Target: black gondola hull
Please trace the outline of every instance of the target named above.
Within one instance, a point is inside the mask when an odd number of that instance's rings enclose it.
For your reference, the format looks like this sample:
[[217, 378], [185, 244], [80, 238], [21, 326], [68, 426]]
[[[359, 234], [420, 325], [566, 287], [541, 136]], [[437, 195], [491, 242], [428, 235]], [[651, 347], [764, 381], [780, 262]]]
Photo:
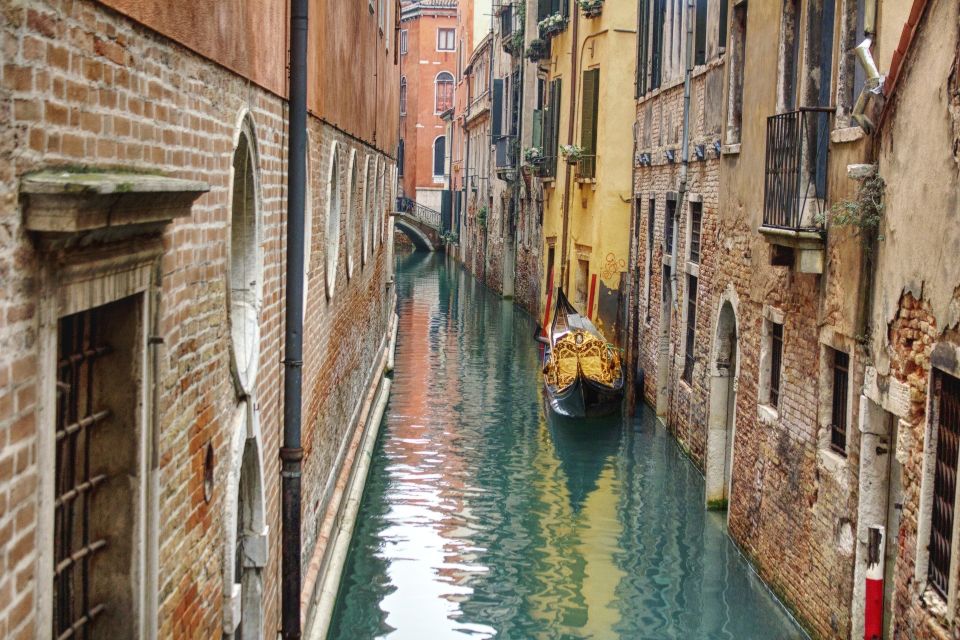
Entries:
[[579, 376], [575, 381], [566, 388], [560, 391], [554, 389], [551, 385], [545, 384], [549, 404], [552, 411], [561, 416], [572, 418], [597, 417], [611, 415], [619, 410], [623, 396], [622, 384], [618, 387], [608, 387], [596, 384]]

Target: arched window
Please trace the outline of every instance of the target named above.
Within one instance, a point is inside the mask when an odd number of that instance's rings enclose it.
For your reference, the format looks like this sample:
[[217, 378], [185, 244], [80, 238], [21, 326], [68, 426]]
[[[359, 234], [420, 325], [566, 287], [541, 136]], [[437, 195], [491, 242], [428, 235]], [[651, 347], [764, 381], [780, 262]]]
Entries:
[[362, 247], [361, 254], [361, 263], [365, 265], [368, 259], [370, 243], [368, 224], [372, 209], [372, 195], [371, 186], [374, 181], [372, 177], [375, 164], [372, 156], [367, 155], [365, 162], [364, 176], [362, 185], [363, 197], [363, 205], [361, 213], [361, 243]]
[[355, 209], [359, 207], [361, 198], [358, 189], [359, 180], [358, 175], [359, 171], [358, 166], [356, 149], [351, 149], [348, 167], [348, 201], [345, 213], [345, 229], [347, 273], [348, 279], [352, 277], [354, 264], [354, 243]]
[[435, 82], [435, 113], [441, 113], [453, 107], [454, 99], [454, 78], [451, 73], [444, 71], [437, 75]]
[[400, 115], [405, 115], [407, 111], [407, 81], [405, 77], [401, 77], [399, 95]]
[[228, 298], [231, 336], [232, 367], [239, 396], [245, 396], [251, 394], [255, 382], [259, 350], [259, 315], [262, 291], [262, 269], [260, 251], [255, 139], [251, 122], [247, 119], [242, 127], [233, 157], [233, 179], [231, 208], [229, 294]]
[[326, 285], [328, 300], [333, 297], [339, 252], [341, 205], [340, 175], [338, 153], [338, 145], [335, 141], [332, 145], [328, 174], [327, 195], [326, 248]]
[[435, 139], [433, 147], [433, 176], [435, 181], [442, 180], [445, 172], [445, 136], [440, 136]]

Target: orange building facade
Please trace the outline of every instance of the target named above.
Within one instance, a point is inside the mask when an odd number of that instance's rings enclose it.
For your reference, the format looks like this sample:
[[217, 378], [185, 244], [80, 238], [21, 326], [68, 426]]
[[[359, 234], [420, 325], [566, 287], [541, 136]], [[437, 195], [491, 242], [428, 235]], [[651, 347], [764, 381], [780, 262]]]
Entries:
[[400, 195], [439, 212], [449, 151], [444, 122], [440, 115], [454, 107], [456, 66], [459, 44], [456, 30], [457, 0], [428, 0], [423, 2], [409, 2], [402, 5], [399, 37], [401, 74], [400, 85]]

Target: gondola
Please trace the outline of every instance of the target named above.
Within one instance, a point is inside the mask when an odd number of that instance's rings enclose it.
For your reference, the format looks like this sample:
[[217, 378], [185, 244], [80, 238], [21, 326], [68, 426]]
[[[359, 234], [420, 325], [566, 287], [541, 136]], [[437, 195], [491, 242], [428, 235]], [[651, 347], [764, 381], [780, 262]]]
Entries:
[[551, 410], [561, 416], [576, 418], [610, 415], [619, 409], [624, 394], [624, 376], [619, 350], [607, 342], [590, 320], [578, 312], [559, 289], [557, 295], [556, 307], [548, 338], [540, 340], [545, 344], [543, 359], [544, 386]]

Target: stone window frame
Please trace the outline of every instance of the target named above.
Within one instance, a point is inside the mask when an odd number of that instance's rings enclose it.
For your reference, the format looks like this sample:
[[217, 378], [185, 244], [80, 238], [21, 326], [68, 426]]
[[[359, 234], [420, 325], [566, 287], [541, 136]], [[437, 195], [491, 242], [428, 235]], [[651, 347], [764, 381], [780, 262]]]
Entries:
[[360, 220], [361, 234], [361, 266], [365, 266], [369, 259], [369, 254], [371, 242], [368, 225], [372, 206], [372, 198], [371, 187], [374, 181], [370, 178], [375, 166], [375, 157], [371, 154], [367, 154], [365, 158], [363, 174], [360, 187], [362, 188], [363, 197]]
[[[436, 33], [436, 52], [452, 52], [456, 51], [456, 29], [452, 27], [438, 27]], [[442, 42], [441, 41], [444, 34], [451, 36], [450, 40], [451, 47], [441, 47]]]
[[[724, 153], [732, 154], [739, 152], [742, 138], [743, 122], [743, 98], [745, 82], [745, 63], [746, 41], [748, 32], [749, 10], [748, 0], [735, 0], [729, 12], [729, 25], [727, 35], [728, 48], [727, 57], [728, 74], [727, 79], [727, 105], [724, 132]], [[742, 14], [742, 26], [738, 21]]]
[[339, 253], [341, 222], [343, 207], [342, 189], [340, 177], [339, 141], [332, 141], [330, 145], [330, 157], [327, 165], [326, 180], [326, 219], [324, 237], [324, 242], [326, 258], [325, 263], [325, 280], [327, 301], [332, 301], [335, 291], [337, 271], [339, 267]]
[[833, 129], [842, 129], [847, 128], [860, 129], [859, 125], [851, 116], [858, 97], [855, 90], [857, 82], [861, 80], [865, 83], [865, 74], [856, 57], [855, 48], [866, 36], [858, 34], [858, 24], [866, 18], [865, 0], [843, 0], [837, 11], [840, 17], [839, 46], [836, 47], [840, 57], [836, 62], [836, 72], [835, 101], [837, 109]]
[[[834, 473], [840, 473], [850, 469], [850, 454], [859, 450], [859, 440], [856, 433], [859, 394], [856, 382], [856, 370], [860, 363], [857, 357], [855, 340], [834, 330], [830, 327], [822, 327], [819, 338], [817, 425], [816, 439], [818, 450], [818, 460], [821, 466]], [[831, 447], [831, 431], [833, 396], [833, 352], [842, 352], [847, 354], [849, 358], [847, 389], [847, 426], [845, 452], [842, 456]]]
[[935, 427], [935, 409], [934, 378], [939, 372], [960, 379], [960, 346], [942, 341], [935, 344], [932, 350], [926, 387], [927, 393], [924, 426], [923, 457], [919, 506], [917, 517], [916, 553], [914, 571], [916, 593], [928, 612], [942, 625], [949, 627], [956, 620], [956, 608], [960, 586], [957, 575], [960, 564], [960, 516], [960, 486], [955, 494], [951, 561], [949, 575], [948, 594], [946, 600], [928, 583], [929, 543], [931, 534], [935, 463], [938, 431]]
[[785, 349], [781, 352], [781, 387], [777, 406], [770, 405], [770, 380], [772, 373], [772, 356], [771, 352], [773, 324], [785, 325], [785, 314], [781, 309], [765, 304], [762, 311], [761, 339], [757, 390], [758, 394], [757, 398], [758, 416], [761, 422], [765, 424], [772, 424], [778, 421], [780, 412], [779, 403], [783, 397], [783, 365]]
[[[263, 303], [264, 262], [262, 212], [263, 208], [259, 166], [259, 148], [255, 125], [250, 112], [245, 110], [238, 117], [233, 140], [234, 157], [231, 162], [228, 210], [230, 214], [230, 225], [228, 235], [230, 239], [227, 278], [227, 311], [228, 325], [231, 329], [229, 344], [231, 370], [238, 397], [246, 397], [252, 393], [259, 366], [260, 313]], [[233, 299], [234, 255], [233, 251], [235, 222], [234, 200], [237, 178], [233, 164], [241, 143], [246, 144], [252, 161], [251, 177], [253, 184], [253, 220], [252, 247], [246, 250], [251, 253], [254, 280], [251, 299], [244, 301], [249, 313], [255, 315], [254, 320], [249, 327], [243, 327], [251, 341], [251, 345], [246, 356], [247, 360], [242, 368], [238, 357], [237, 330], [237, 301]], [[249, 275], [243, 278], [244, 283], [251, 281]]]
[[[157, 427], [152, 418], [154, 401], [151, 391], [156, 383], [150, 363], [159, 356], [150, 337], [154, 332], [158, 292], [153, 282], [160, 269], [159, 262], [144, 262], [113, 271], [106, 260], [91, 264], [94, 271], [93, 278], [72, 266], [65, 274], [42, 273], [39, 301], [38, 357], [40, 376], [37, 439], [37, 465], [39, 469], [56, 469], [56, 444], [57, 368], [59, 324], [61, 318], [136, 296], [138, 345], [134, 354], [140, 375], [137, 392], [138, 408], [134, 416], [136, 475], [130, 478], [137, 507], [131, 515], [132, 554], [131, 589], [137, 608], [132, 614], [140, 638], [149, 637], [151, 630], [157, 628], [159, 539], [158, 494], [150, 489], [160, 471], [150, 466], [153, 444], [152, 433]], [[54, 473], [40, 473], [38, 482], [37, 549], [37, 575], [43, 584], [54, 572], [54, 506], [56, 490]], [[36, 629], [53, 629], [53, 595], [51, 588], [37, 588], [36, 593]]]
[[348, 282], [352, 279], [354, 270], [354, 252], [355, 236], [354, 229], [356, 222], [355, 210], [360, 200], [357, 193], [359, 184], [358, 175], [357, 149], [351, 148], [349, 152], [349, 159], [347, 165], [347, 181], [345, 190], [346, 196], [346, 205], [343, 210], [344, 222], [344, 230], [346, 254], [346, 273]]
[[404, 55], [408, 54], [408, 29], [401, 29], [399, 36], [399, 51], [400, 55]]
[[399, 115], [404, 116], [407, 114], [407, 105], [408, 87], [406, 75], [402, 75], [400, 79], [399, 92]]

